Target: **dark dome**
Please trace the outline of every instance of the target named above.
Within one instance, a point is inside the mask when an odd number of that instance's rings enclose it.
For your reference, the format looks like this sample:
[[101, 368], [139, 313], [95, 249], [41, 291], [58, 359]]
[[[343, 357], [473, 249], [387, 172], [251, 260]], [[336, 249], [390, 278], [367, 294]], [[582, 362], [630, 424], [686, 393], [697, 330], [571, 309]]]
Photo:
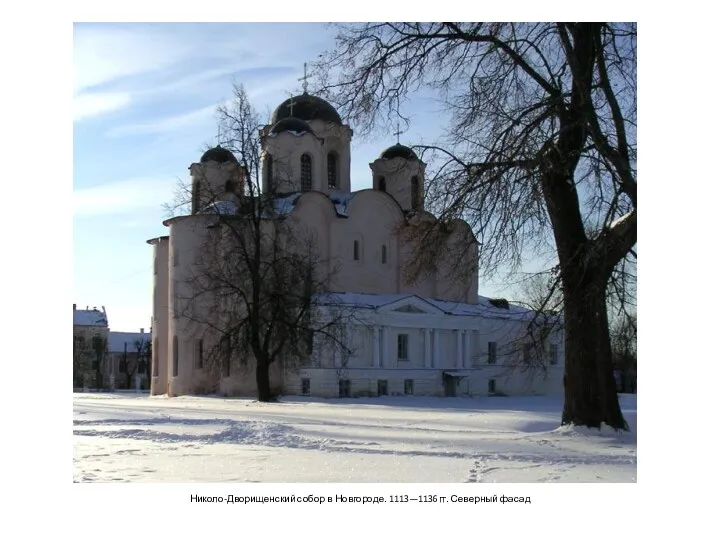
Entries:
[[312, 130], [309, 124], [304, 120], [294, 117], [289, 117], [281, 120], [274, 124], [270, 130], [270, 133], [277, 134], [287, 131], [291, 131], [301, 133], [307, 132], [312, 133]]
[[219, 146], [217, 146], [208, 150], [202, 155], [201, 159], [201, 163], [206, 163], [210, 161], [214, 161], [219, 163], [232, 162], [237, 163], [237, 159], [232, 152]]
[[[295, 96], [286, 100], [276, 108], [271, 118], [271, 123], [275, 124], [281, 120], [293, 117], [298, 118], [307, 122], [314, 120], [321, 120], [327, 122], [333, 122], [342, 126], [342, 121], [338, 113], [333, 106], [321, 98], [305, 93], [299, 96]], [[293, 101], [292, 112], [290, 105], [291, 99]]]
[[407, 160], [417, 160], [418, 158], [414, 151], [408, 147], [400, 144], [397, 144], [390, 147], [383, 151], [380, 157], [383, 159], [392, 159], [398, 157], [403, 158]]

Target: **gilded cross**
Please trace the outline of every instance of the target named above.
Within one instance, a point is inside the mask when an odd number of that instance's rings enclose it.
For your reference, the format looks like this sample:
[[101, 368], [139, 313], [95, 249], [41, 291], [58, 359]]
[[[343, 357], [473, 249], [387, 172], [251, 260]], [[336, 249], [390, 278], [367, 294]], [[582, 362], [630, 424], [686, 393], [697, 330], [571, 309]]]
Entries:
[[291, 95], [289, 102], [288, 101], [288, 106], [290, 110], [290, 115], [292, 118], [293, 114], [293, 108], [297, 103]]
[[307, 63], [304, 63], [304, 76], [298, 79], [298, 81], [302, 81], [302, 84], [304, 93], [307, 93], [308, 83], [309, 75], [308, 77], [307, 70]]
[[403, 133], [404, 132], [400, 131], [400, 126], [398, 121], [397, 126], [397, 130], [394, 134], [397, 138], [397, 144], [400, 144], [400, 140], [399, 137], [401, 133]]

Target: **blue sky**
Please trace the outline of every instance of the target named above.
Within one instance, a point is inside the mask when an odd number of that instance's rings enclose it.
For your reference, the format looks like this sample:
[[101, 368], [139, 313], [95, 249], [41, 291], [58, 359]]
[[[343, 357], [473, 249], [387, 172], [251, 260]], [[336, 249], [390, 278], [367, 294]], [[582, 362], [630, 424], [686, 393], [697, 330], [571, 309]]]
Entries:
[[[244, 84], [258, 112], [268, 114], [291, 93], [300, 93], [304, 64], [332, 46], [334, 33], [323, 24], [238, 23], [110, 24], [74, 24], [73, 174], [74, 240], [74, 301], [83, 307], [105, 305], [112, 330], [130, 331], [150, 327], [152, 282], [152, 249], [145, 240], [165, 234], [163, 203], [171, 202], [178, 179], [187, 180], [189, 165], [200, 157], [204, 144], [212, 143], [216, 135], [215, 108], [220, 101], [230, 97], [233, 80]], [[396, 140], [393, 135], [380, 133], [369, 140], [354, 140], [352, 159], [352, 190], [371, 187], [369, 163]], [[413, 123], [401, 140], [408, 145], [439, 136], [440, 118], [433, 115], [438, 105], [417, 101], [402, 113], [413, 117]], [[481, 292], [488, 295], [499, 291], [486, 283]]]

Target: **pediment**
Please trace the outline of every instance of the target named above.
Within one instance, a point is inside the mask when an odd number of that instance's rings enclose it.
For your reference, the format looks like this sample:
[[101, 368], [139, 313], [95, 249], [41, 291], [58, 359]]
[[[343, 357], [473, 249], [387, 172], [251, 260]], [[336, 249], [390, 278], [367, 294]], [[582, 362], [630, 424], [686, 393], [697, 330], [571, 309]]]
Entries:
[[432, 304], [419, 297], [412, 295], [392, 302], [381, 307], [379, 311], [388, 313], [390, 312], [394, 312], [406, 314], [416, 314], [420, 315], [425, 314], [442, 315], [444, 312]]
[[415, 306], [411, 304], [408, 305], [402, 306], [393, 310], [393, 311], [397, 312], [408, 313], [413, 313], [424, 314], [429, 313], [426, 311], [421, 309], [416, 306]]

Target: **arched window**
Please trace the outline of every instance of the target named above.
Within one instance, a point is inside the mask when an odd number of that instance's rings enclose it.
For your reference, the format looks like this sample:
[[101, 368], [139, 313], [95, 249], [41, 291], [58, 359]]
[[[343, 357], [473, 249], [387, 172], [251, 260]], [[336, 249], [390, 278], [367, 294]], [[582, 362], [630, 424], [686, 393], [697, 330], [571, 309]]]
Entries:
[[228, 180], [225, 185], [225, 191], [230, 193], [235, 191], [235, 186], [233, 181], [232, 180]]
[[418, 209], [420, 205], [419, 181], [417, 176], [413, 176], [411, 180], [411, 203], [412, 209]]
[[379, 179], [378, 186], [380, 191], [385, 192], [386, 192], [386, 181], [384, 176], [381, 176]]
[[304, 153], [301, 157], [301, 191], [305, 192], [312, 190], [312, 164], [310, 155]]
[[332, 152], [327, 155], [327, 164], [328, 186], [329, 189], [337, 189], [337, 153]]
[[383, 264], [387, 263], [387, 247], [386, 245], [382, 245], [381, 252], [381, 261]]
[[273, 192], [273, 166], [272, 157], [270, 154], [266, 154], [265, 161], [266, 165], [266, 169], [267, 187], [269, 192]]
[[177, 336], [173, 336], [173, 377], [178, 376], [179, 364], [179, 359], [178, 340]]
[[359, 242], [360, 241], [356, 240], [353, 243], [353, 259], [356, 261], [360, 259], [360, 249]]

